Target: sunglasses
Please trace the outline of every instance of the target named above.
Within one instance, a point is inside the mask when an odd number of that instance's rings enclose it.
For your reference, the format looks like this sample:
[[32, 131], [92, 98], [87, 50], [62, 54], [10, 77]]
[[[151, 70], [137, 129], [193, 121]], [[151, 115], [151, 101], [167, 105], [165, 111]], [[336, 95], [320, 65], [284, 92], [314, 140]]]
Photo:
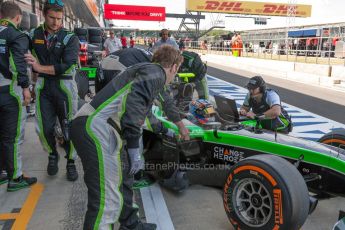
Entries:
[[63, 5], [65, 4], [61, 1], [63, 0], [47, 0], [47, 3], [53, 5], [57, 5], [61, 7], [65, 6]]

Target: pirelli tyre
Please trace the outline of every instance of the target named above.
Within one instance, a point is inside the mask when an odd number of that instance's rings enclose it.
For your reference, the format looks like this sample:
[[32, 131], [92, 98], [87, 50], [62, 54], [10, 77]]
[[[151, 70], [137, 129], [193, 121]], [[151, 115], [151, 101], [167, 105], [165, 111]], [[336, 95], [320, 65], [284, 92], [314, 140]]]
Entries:
[[102, 43], [102, 37], [98, 36], [89, 36], [89, 43], [95, 44], [99, 44], [98, 45]]
[[79, 40], [85, 42], [87, 41], [87, 36], [82, 35], [78, 35]]
[[101, 37], [102, 34], [102, 30], [100, 29], [88, 29], [88, 33], [90, 37], [95, 36]]
[[345, 129], [341, 129], [337, 130], [330, 132], [326, 134], [318, 140], [318, 142], [334, 146], [339, 147], [345, 149]]
[[297, 230], [301, 228], [307, 218], [309, 210], [309, 195], [308, 190], [303, 178], [295, 167], [283, 158], [272, 155], [257, 155], [241, 161], [232, 167], [224, 186], [223, 199], [224, 208], [231, 223], [236, 230], [258, 230]]
[[88, 32], [88, 30], [84, 28], [74, 28], [74, 33], [78, 36], [87, 36]]

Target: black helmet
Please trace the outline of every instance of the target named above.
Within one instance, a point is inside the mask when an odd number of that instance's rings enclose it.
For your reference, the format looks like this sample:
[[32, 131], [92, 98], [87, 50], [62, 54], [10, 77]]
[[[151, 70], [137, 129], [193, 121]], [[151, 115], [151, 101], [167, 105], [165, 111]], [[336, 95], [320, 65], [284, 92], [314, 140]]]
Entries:
[[266, 83], [262, 77], [260, 76], [255, 76], [251, 78], [250, 79], [247, 84], [246, 87], [248, 90], [252, 90], [258, 88], [260, 88], [260, 91], [263, 93], [266, 89]]

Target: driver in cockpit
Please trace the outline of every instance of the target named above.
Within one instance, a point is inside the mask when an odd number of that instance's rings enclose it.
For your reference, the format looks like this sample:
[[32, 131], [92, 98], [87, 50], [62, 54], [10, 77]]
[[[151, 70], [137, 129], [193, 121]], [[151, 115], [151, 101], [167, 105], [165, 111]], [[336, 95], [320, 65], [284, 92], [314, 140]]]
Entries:
[[189, 110], [187, 114], [187, 119], [193, 123], [199, 125], [205, 125], [209, 123], [217, 121], [216, 120], [216, 112], [213, 105], [208, 101], [204, 99], [200, 99], [196, 100], [192, 100], [189, 104]]

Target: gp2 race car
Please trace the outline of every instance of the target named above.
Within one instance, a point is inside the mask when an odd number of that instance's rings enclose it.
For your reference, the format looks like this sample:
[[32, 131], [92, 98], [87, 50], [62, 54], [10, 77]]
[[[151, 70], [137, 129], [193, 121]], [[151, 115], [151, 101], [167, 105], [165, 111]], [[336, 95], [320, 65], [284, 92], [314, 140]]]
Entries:
[[[220, 113], [216, 122], [212, 122], [204, 125], [197, 125], [186, 119], [182, 120], [190, 131], [191, 141], [179, 141], [177, 137], [172, 138], [161, 134], [156, 134], [148, 129], [143, 130], [144, 152], [146, 164], [145, 171], [154, 176], [165, 186], [176, 191], [184, 190], [191, 184], [201, 184], [223, 188], [223, 202], [225, 211], [231, 224], [237, 229], [261, 229], [265, 230], [276, 229], [296, 230], [301, 228], [309, 214], [315, 210], [318, 199], [335, 196], [345, 196], [345, 130], [338, 130], [325, 135], [321, 138], [319, 143], [298, 138], [288, 135], [262, 129], [258, 123], [260, 119], [241, 122], [219, 118], [227, 116]], [[184, 114], [190, 102], [188, 96], [179, 94], [186, 91], [183, 86], [192, 75], [183, 74], [179, 77], [185, 79], [175, 84], [177, 106]], [[164, 112], [157, 105], [152, 108], [153, 115], [166, 127], [173, 129], [178, 133], [177, 127], [164, 116]], [[344, 226], [345, 220], [341, 219], [333, 229], [338, 230]], [[315, 195], [310, 195], [309, 191]]]
[[[231, 224], [237, 229], [277, 229], [296, 230], [301, 228], [309, 214], [314, 211], [320, 198], [339, 196], [345, 196], [345, 130], [338, 130], [327, 134], [320, 139], [320, 143], [306, 140], [289, 135], [261, 129], [258, 125], [247, 125], [259, 122], [255, 120], [245, 124], [223, 119], [203, 125], [197, 125], [184, 118], [184, 123], [190, 131], [191, 141], [183, 141], [154, 133], [145, 129], [143, 134], [144, 144], [144, 155], [146, 163], [145, 171], [159, 180], [162, 185], [177, 191], [185, 190], [191, 184], [200, 184], [219, 187], [223, 188], [223, 202], [225, 211]], [[178, 133], [177, 127], [166, 118], [158, 106], [154, 106], [152, 112], [157, 119], [162, 122], [165, 127], [173, 129]], [[345, 222], [343, 218], [334, 229], [341, 229]]]

